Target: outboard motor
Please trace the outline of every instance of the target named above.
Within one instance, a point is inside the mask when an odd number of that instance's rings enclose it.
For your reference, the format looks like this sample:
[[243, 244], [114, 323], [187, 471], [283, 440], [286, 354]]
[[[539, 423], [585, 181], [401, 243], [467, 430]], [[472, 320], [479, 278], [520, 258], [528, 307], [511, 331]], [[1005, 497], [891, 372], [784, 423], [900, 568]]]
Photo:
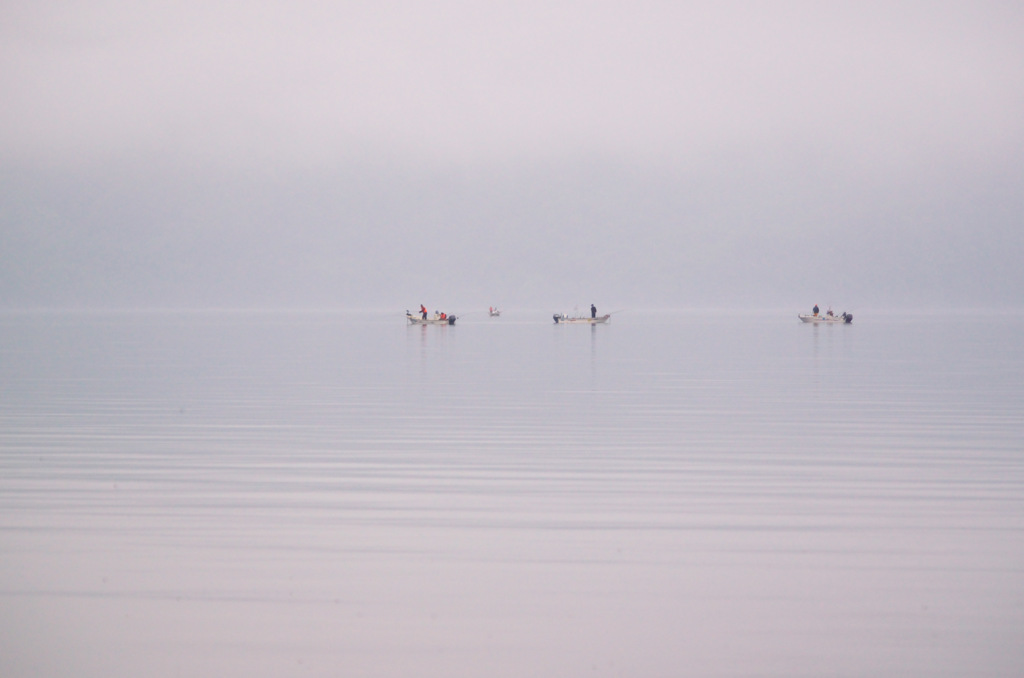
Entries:
[[845, 324], [851, 324], [853, 319], [853, 315], [846, 312], [842, 313], [842, 317], [844, 320]]
[[448, 325], [454, 325], [456, 320], [456, 316], [450, 315], [447, 317], [447, 321]]
[[560, 322], [561, 316], [561, 315], [557, 313], [553, 315], [554, 322], [557, 324]]

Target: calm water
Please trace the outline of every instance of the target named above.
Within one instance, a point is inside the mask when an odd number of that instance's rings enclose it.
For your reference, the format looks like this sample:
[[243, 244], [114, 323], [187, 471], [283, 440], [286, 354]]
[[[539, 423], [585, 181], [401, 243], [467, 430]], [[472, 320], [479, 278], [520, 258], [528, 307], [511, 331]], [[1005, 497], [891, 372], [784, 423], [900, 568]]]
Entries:
[[0, 676], [536, 676], [1020, 676], [1024, 669], [1024, 322], [1022, 314], [858, 314], [853, 326], [815, 327], [799, 324], [795, 310], [760, 314], [623, 312], [606, 327], [555, 326], [545, 311], [465, 316], [456, 327], [407, 327], [402, 313], [0, 313]]

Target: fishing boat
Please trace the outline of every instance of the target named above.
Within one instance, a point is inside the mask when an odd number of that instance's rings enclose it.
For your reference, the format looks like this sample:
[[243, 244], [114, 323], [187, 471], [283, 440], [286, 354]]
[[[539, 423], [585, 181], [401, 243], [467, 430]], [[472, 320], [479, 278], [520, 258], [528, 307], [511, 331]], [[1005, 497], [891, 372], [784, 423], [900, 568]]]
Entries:
[[581, 316], [570, 316], [556, 312], [553, 316], [555, 324], [587, 324], [591, 325], [598, 324], [607, 324], [610, 320], [610, 314], [595, 317]]
[[415, 315], [407, 311], [406, 314], [408, 320], [411, 325], [454, 325], [457, 318], [453, 315], [441, 314], [437, 313], [423, 317], [423, 315]]
[[499, 317], [501, 314], [501, 310], [495, 307], [489, 307], [489, 316], [492, 317]]
[[805, 323], [820, 324], [848, 324], [852, 323], [853, 315], [845, 312], [837, 316], [829, 312], [825, 314], [815, 313], [817, 314], [799, 314], [798, 316], [801, 321]]

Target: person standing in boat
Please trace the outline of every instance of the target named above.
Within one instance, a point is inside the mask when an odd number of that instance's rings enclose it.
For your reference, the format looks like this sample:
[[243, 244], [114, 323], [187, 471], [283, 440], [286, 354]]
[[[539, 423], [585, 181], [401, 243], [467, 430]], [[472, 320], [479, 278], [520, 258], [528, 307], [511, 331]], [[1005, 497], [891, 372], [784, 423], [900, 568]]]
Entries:
[[420, 310], [422, 319], [425, 320], [427, 319], [428, 312], [425, 306], [421, 304], [421, 306]]
[[596, 318], [597, 311], [596, 307], [593, 303], [591, 306], [591, 319]]
[[819, 308], [817, 304], [815, 304], [812, 310], [813, 311], [813, 315], [816, 316], [819, 314]]

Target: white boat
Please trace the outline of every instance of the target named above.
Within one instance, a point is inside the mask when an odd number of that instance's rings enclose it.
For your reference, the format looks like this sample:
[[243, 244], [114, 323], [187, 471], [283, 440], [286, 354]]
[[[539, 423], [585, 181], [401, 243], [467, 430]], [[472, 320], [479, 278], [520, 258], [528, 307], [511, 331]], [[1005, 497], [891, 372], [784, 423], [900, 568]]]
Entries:
[[502, 314], [501, 313], [500, 309], [494, 307], [490, 307], [489, 310], [489, 316], [492, 317], [498, 317]]
[[406, 314], [408, 320], [411, 325], [454, 325], [457, 318], [453, 315], [437, 314], [429, 315], [425, 317], [421, 315], [414, 315], [407, 311]]
[[831, 313], [821, 314], [799, 314], [798, 316], [801, 321], [805, 323], [820, 324], [848, 324], [852, 323], [853, 315], [846, 312], [841, 313], [843, 314], [837, 316]]
[[598, 324], [607, 324], [610, 320], [610, 314], [595, 317], [579, 316], [568, 316], [564, 314], [556, 313], [553, 317], [555, 324], [587, 324], [591, 325]]

